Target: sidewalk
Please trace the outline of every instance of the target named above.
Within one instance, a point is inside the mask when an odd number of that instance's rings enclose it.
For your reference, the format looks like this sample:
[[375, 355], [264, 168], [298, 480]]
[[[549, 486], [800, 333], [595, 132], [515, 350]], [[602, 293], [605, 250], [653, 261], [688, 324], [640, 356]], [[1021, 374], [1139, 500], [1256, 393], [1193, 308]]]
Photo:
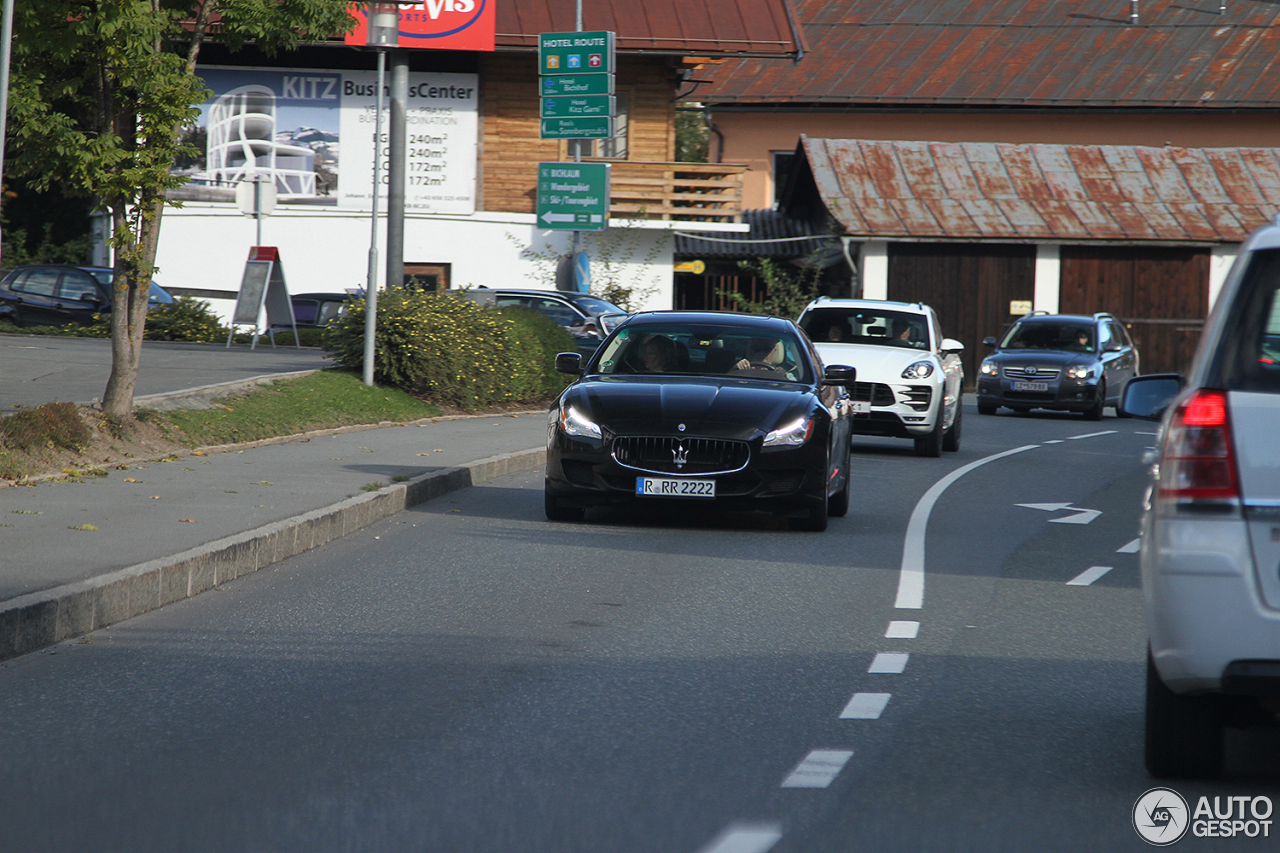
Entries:
[[[172, 461], [141, 461], [102, 477], [0, 489], [0, 661], [120, 621], [201, 592], [344, 535], [393, 513], [445, 493], [512, 472], [541, 468], [545, 460], [546, 413], [537, 411], [518, 414], [442, 419], [410, 425], [322, 433], [183, 456]], [[361, 489], [373, 483], [383, 486], [374, 492]]]

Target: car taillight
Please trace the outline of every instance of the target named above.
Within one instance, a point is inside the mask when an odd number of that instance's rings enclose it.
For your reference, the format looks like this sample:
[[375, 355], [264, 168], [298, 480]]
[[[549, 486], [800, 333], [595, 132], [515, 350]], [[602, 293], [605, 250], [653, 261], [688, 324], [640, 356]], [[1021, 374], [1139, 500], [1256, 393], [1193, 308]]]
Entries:
[[1229, 407], [1226, 392], [1200, 389], [1180, 403], [1168, 424], [1161, 453], [1159, 497], [1163, 499], [1216, 502], [1238, 500], [1239, 492], [1230, 431]]

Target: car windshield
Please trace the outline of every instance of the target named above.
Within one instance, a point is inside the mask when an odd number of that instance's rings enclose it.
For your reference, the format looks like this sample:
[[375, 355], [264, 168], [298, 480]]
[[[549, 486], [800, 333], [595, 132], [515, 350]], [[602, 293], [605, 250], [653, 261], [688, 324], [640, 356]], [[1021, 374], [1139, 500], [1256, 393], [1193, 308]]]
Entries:
[[927, 319], [920, 314], [881, 309], [827, 307], [814, 309], [805, 313], [799, 324], [815, 343], [847, 343], [907, 347], [918, 349], [929, 349]]
[[715, 376], [782, 381], [812, 382], [810, 370], [799, 340], [796, 335], [730, 325], [690, 324], [673, 324], [624, 327], [604, 345], [593, 364], [593, 371], [602, 374], [661, 374]]
[[1077, 323], [1039, 322], [1019, 322], [1012, 327], [1001, 344], [1001, 348], [1018, 349], [1039, 349], [1084, 352], [1094, 352], [1096, 344], [1092, 327]]
[[605, 300], [596, 297], [585, 296], [570, 297], [575, 305], [586, 314], [593, 315], [626, 313], [623, 309]]
[[[174, 300], [172, 296], [154, 281], [150, 284], [148, 301], [152, 303], [171, 304]], [[110, 289], [113, 279], [113, 270], [102, 268], [95, 268], [86, 270], [103, 285], [107, 287], [110, 296]]]

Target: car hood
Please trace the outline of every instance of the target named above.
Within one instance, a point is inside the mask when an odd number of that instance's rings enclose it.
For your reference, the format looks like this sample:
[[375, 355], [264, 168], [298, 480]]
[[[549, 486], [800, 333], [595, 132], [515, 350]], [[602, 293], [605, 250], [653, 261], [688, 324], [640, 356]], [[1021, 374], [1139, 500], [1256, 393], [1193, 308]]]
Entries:
[[815, 399], [809, 387], [792, 383], [736, 379], [665, 377], [659, 382], [647, 376], [587, 377], [569, 388], [565, 399], [603, 427], [617, 434], [695, 434], [748, 440], [760, 432], [774, 429], [787, 419], [801, 416], [814, 405]]
[[1094, 363], [1098, 357], [1094, 354], [1062, 350], [1029, 350], [1011, 349], [1009, 350], [1000, 350], [990, 356], [1000, 363], [1010, 365], [1026, 365], [1049, 366], [1064, 368], [1075, 364], [1088, 365]]
[[825, 365], [847, 365], [856, 368], [858, 382], [902, 383], [902, 371], [912, 364], [924, 360], [938, 361], [930, 351], [901, 346], [830, 343], [814, 343]]

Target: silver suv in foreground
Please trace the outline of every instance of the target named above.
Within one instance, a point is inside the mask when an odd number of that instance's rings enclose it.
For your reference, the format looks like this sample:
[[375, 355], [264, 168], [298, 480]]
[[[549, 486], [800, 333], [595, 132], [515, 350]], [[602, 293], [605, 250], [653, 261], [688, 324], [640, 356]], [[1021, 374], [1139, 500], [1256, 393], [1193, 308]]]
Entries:
[[1153, 478], [1143, 517], [1140, 562], [1149, 644], [1146, 709], [1145, 763], [1150, 773], [1159, 777], [1211, 777], [1222, 770], [1224, 728], [1276, 724], [1280, 710], [1280, 225], [1269, 225], [1254, 233], [1243, 246], [1212, 311], [1188, 376], [1156, 375], [1131, 378], [1121, 400], [1121, 410], [1136, 417], [1163, 418]]

